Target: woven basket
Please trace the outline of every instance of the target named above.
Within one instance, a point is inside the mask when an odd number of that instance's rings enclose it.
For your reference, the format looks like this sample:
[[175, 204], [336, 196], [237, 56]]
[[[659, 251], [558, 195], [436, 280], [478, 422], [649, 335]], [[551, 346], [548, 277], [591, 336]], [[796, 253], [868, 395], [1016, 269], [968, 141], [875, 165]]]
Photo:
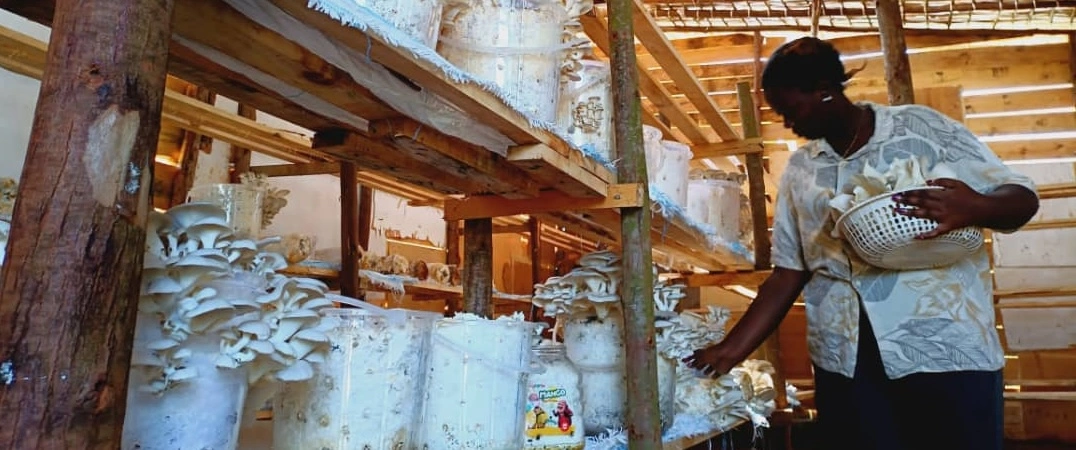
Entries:
[[928, 240], [916, 240], [916, 236], [931, 231], [937, 227], [937, 221], [902, 215], [895, 212], [899, 205], [891, 199], [893, 195], [910, 191], [941, 188], [930, 186], [923, 186], [887, 193], [867, 200], [845, 212], [836, 222], [836, 227], [861, 258], [873, 266], [896, 270], [912, 270], [945, 267], [969, 256], [982, 247], [984, 240], [981, 231], [975, 227], [962, 228]]

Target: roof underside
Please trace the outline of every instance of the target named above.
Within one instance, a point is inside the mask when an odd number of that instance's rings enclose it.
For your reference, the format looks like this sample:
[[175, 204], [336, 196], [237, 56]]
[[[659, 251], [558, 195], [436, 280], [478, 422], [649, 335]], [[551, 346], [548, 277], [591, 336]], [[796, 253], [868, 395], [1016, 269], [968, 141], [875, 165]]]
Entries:
[[[811, 30], [816, 9], [822, 9], [817, 22], [820, 31], [872, 31], [877, 29], [876, 1], [788, 0], [737, 1], [719, 0], [704, 1], [682, 0], [645, 0], [652, 14], [666, 31], [709, 32], [728, 31]], [[1076, 30], [1076, 0], [991, 0], [903, 0], [902, 5], [905, 28], [927, 30], [998, 30], [1055, 32]]]

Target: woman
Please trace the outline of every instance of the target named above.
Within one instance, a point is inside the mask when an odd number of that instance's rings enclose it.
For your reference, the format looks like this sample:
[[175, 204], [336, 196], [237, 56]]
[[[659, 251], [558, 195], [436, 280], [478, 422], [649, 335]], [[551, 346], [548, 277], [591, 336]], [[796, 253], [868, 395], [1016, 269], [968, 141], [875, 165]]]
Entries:
[[726, 373], [770, 336], [802, 291], [806, 305], [809, 350], [815, 367], [816, 399], [824, 449], [889, 450], [1002, 450], [1002, 349], [996, 332], [988, 257], [985, 249], [951, 266], [935, 270], [891, 271], [870, 267], [832, 233], [834, 225], [828, 201], [868, 165], [884, 174], [892, 161], [918, 157], [929, 169], [943, 163], [957, 178], [931, 180], [927, 183], [943, 189], [913, 191], [897, 198], [900, 214], [936, 220], [939, 227], [919, 237], [925, 240], [968, 225], [1009, 232], [1026, 224], [1038, 210], [1038, 197], [1030, 180], [1010, 170], [963, 125], [927, 107], [912, 105], [891, 107], [850, 101], [843, 92], [849, 78], [833, 45], [814, 38], [802, 38], [783, 45], [771, 56], [761, 78], [766, 100], [796, 134], [810, 141], [792, 156], [779, 186], [773, 232], [773, 273], [760, 288], [756, 300], [722, 343], [697, 351], [684, 362], [712, 374]]

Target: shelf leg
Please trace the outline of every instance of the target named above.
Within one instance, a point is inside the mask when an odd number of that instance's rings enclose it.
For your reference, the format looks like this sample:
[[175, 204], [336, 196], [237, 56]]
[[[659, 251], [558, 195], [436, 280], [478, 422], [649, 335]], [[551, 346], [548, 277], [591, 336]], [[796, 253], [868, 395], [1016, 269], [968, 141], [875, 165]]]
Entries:
[[354, 162], [340, 161], [341, 215], [341, 234], [342, 266], [340, 274], [340, 289], [341, 295], [354, 298], [359, 298], [359, 285], [358, 264], [360, 256], [360, 224], [359, 187], [357, 179], [357, 169]]
[[[627, 403], [626, 425], [630, 450], [662, 448], [658, 392], [655, 343], [650, 206], [649, 192], [643, 188], [641, 203], [647, 207], [621, 208], [622, 259], [623, 273], [620, 290], [625, 324], [626, 370], [631, 376], [627, 377]], [[646, 183], [647, 177], [642, 130], [642, 114], [633, 25], [634, 0], [609, 0], [609, 36], [611, 44], [611, 59], [614, 111], [615, 154], [610, 158], [618, 161], [618, 183]]]
[[470, 219], [464, 221], [464, 260], [462, 272], [464, 311], [488, 318], [492, 318], [493, 314], [492, 293], [492, 261], [493, 257], [492, 248], [492, 219], [488, 218]]
[[51, 38], [16, 203], [6, 261], [0, 279], [0, 417], [6, 418], [0, 429], [0, 448], [33, 449], [79, 447], [96, 449], [119, 448], [123, 421], [151, 194], [154, 156], [159, 134], [170, 38], [170, 23], [174, 2], [137, 0], [85, 1], [57, 0]]

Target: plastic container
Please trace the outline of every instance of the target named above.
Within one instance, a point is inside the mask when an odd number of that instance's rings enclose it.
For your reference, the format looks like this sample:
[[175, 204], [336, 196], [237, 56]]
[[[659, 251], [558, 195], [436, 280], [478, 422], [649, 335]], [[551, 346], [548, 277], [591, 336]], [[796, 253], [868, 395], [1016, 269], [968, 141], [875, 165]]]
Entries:
[[501, 88], [513, 104], [529, 117], [551, 123], [556, 121], [559, 92], [561, 63], [566, 59], [568, 46], [561, 41], [568, 13], [560, 2], [548, 0], [475, 0], [460, 6], [453, 6], [453, 12], [446, 16], [438, 43], [438, 52], [453, 65], [479, 79], [493, 83]]
[[652, 184], [661, 192], [679, 206], [686, 207], [687, 201], [687, 189], [690, 164], [693, 154], [688, 146], [676, 141], [662, 140], [663, 151], [659, 153], [655, 165], [655, 174]]
[[582, 406], [581, 377], [579, 372], [567, 357], [564, 344], [546, 341], [533, 348], [534, 355], [545, 369], [543, 373], [531, 375], [528, 380], [527, 402], [524, 410], [525, 436], [524, 449], [543, 450], [582, 450], [585, 446], [584, 424], [581, 418]]
[[536, 324], [505, 317], [495, 320], [488, 320], [469, 314], [461, 314], [451, 318], [442, 319], [434, 325], [427, 360], [426, 395], [419, 422], [415, 448], [441, 449], [512, 450], [524, 448], [524, 414], [528, 374], [541, 370], [531, 365], [532, 338]]
[[873, 266], [895, 270], [913, 270], [948, 266], [975, 253], [984, 243], [983, 235], [978, 228], [970, 227], [954, 230], [935, 238], [927, 240], [917, 240], [916, 236], [934, 230], [938, 224], [932, 220], [902, 215], [894, 212], [898, 205], [891, 199], [894, 195], [914, 190], [940, 189], [932, 186], [921, 186], [887, 193], [869, 199], [849, 209], [836, 222], [836, 227], [862, 259]]
[[358, 4], [371, 10], [383, 18], [402, 32], [418, 40], [429, 48], [435, 48], [440, 31], [444, 5], [443, 0], [353, 0]]
[[346, 450], [356, 448], [375, 450], [391, 450], [411, 447], [413, 426], [421, 404], [425, 371], [424, 366], [432, 324], [441, 314], [393, 309], [390, 316], [374, 310], [354, 309], [329, 309], [322, 311], [323, 319], [332, 324], [327, 333], [333, 347], [325, 362], [317, 366], [315, 378], [305, 382], [284, 383], [274, 401], [273, 438], [276, 447], [289, 449]]
[[227, 223], [235, 230], [237, 235], [243, 238], [258, 239], [261, 233], [263, 213], [262, 203], [264, 196], [263, 190], [240, 184], [212, 184], [208, 185], [196, 186], [189, 191], [187, 202], [207, 202], [217, 204], [225, 210]]
[[623, 339], [623, 317], [620, 310], [611, 311], [604, 319], [588, 314], [574, 314], [565, 321], [563, 333], [567, 356], [581, 373], [581, 384], [583, 395], [583, 423], [586, 434], [591, 436], [600, 435], [608, 429], [617, 429], [625, 427], [626, 397], [625, 349]]
[[657, 128], [647, 125], [642, 125], [643, 130], [644, 150], [646, 162], [648, 179], [649, 184], [655, 183], [661, 156], [664, 151], [664, 147], [662, 143], [663, 133]]
[[578, 74], [580, 79], [576, 81], [567, 81], [561, 84], [561, 97], [558, 112], [557, 123], [566, 133], [570, 141], [578, 147], [591, 146], [596, 153], [608, 160], [612, 160], [613, 138], [612, 118], [613, 112], [610, 71], [608, 62], [586, 60], [581, 62], [582, 67]]
[[[126, 450], [171, 450], [182, 449], [233, 450], [237, 449], [241, 414], [248, 390], [247, 371], [243, 369], [218, 369], [214, 362], [219, 352], [220, 338], [193, 336], [182, 344], [192, 352], [186, 367], [197, 370], [197, 376], [177, 384], [160, 395], [140, 390], [155, 374], [145, 367], [131, 367], [127, 397], [127, 412], [123, 428], [121, 449]], [[160, 327], [150, 315], [140, 314], [136, 333], [135, 352], [160, 337]]]

